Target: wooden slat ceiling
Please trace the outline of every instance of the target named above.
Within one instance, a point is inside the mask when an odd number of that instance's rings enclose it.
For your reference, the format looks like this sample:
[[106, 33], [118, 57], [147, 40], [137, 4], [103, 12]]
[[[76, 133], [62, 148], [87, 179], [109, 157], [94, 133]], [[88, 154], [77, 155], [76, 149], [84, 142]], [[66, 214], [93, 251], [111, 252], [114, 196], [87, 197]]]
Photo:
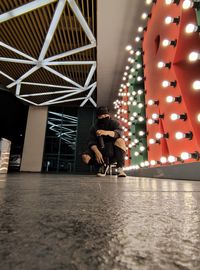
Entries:
[[[30, 98], [24, 98], [27, 102], [31, 101], [37, 105], [42, 105], [42, 103], [63, 95], [56, 92], [64, 89], [48, 87], [48, 85], [62, 86], [79, 88], [76, 84], [71, 83], [68, 78], [82, 87], [78, 90], [84, 90], [88, 87], [87, 91], [78, 92], [74, 97], [88, 97], [89, 92], [91, 92], [89, 98], [96, 99], [96, 89], [92, 91], [90, 86], [96, 82], [96, 43], [89, 49], [68, 55], [57, 59], [49, 60], [51, 64], [47, 66], [52, 70], [46, 69], [38, 61], [48, 33], [59, 4], [65, 2], [61, 15], [57, 20], [58, 22], [50, 43], [44, 57], [42, 60], [68, 52], [87, 45], [91, 45], [91, 41], [82, 26], [80, 16], [75, 13], [71, 6], [72, 3], [79, 9], [95, 39], [96, 36], [96, 0], [56, 0], [51, 3], [47, 0], [45, 5], [7, 20], [1, 21], [1, 17], [7, 12], [14, 11], [18, 8], [35, 2], [37, 4], [38, 0], [31, 1], [25, 0], [0, 0], [0, 84], [6, 87], [20, 98], [21, 96], [31, 94]], [[92, 63], [86, 64], [62, 64], [51, 65], [54, 61], [60, 62], [65, 61], [93, 61]], [[17, 63], [16, 59], [27, 60], [32, 61], [25, 56], [28, 55], [36, 60], [35, 63]], [[22, 79], [20, 78], [35, 66], [40, 67], [31, 74]], [[55, 95], [49, 95], [31, 96], [35, 93], [40, 93], [53, 92], [55, 91]], [[81, 105], [84, 99], [81, 100], [77, 99], [77, 102], [72, 101], [72, 104]], [[22, 84], [27, 82], [43, 84], [47, 86]], [[13, 82], [20, 80], [13, 86], [8, 86]], [[3, 58], [9, 58], [14, 59], [12, 63], [8, 60]], [[17, 84], [20, 89], [20, 93], [16, 92]], [[20, 55], [16, 50], [26, 54]], [[87, 102], [88, 105], [96, 103]], [[87, 80], [88, 76], [92, 78]]]

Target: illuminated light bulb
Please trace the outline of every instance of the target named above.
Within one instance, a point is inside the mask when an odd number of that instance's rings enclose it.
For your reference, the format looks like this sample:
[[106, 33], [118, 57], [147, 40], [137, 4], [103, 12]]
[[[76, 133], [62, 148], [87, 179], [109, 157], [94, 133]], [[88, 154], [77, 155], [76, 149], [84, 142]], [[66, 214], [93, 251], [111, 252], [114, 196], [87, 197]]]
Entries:
[[135, 156], [139, 156], [141, 154], [139, 152], [135, 152], [134, 154]]
[[138, 119], [139, 122], [143, 122], [144, 121], [144, 117], [140, 116]]
[[132, 116], [133, 115], [135, 117], [139, 116], [138, 115], [138, 113], [137, 112], [133, 112]]
[[172, 40], [164, 39], [162, 42], [163, 47], [166, 47], [171, 45], [175, 47], [177, 43], [177, 40]]
[[132, 115], [130, 118], [131, 122], [132, 121], [135, 119]]
[[137, 91], [138, 95], [142, 95], [143, 93], [143, 91], [141, 90], [139, 90]]
[[179, 119], [186, 121], [187, 120], [187, 116], [184, 112], [184, 114], [179, 114], [173, 113], [170, 115], [170, 119], [173, 121], [175, 121]]
[[130, 101], [134, 101], [132, 100], [135, 98], [131, 97], [129, 99]]
[[129, 52], [132, 56], [134, 54], [134, 50], [130, 50], [130, 52]]
[[144, 162], [141, 162], [140, 165], [142, 168], [146, 166], [145, 165]]
[[137, 50], [135, 54], [137, 55], [135, 56], [139, 56], [144, 54], [144, 52], [140, 50]]
[[139, 42], [143, 40], [143, 37], [136, 36], [138, 37], [135, 38], [135, 42]]
[[145, 106], [141, 103], [139, 103], [138, 106], [138, 108], [143, 108]]
[[138, 139], [134, 139], [134, 143], [136, 144], [140, 142], [139, 141]]
[[129, 91], [127, 94], [128, 98], [130, 95]]
[[142, 32], [147, 30], [147, 27], [144, 27], [144, 29], [141, 25], [140, 28], [139, 26], [137, 30], [139, 33], [143, 33]]
[[185, 28], [185, 32], [188, 34], [198, 32], [200, 32], [200, 26], [195, 25], [191, 23], [187, 24], [187, 26]]
[[200, 122], [200, 112], [197, 116], [197, 121]]
[[194, 81], [192, 85], [193, 89], [198, 91], [199, 89], [200, 91], [200, 80], [195, 80], [197, 81]]
[[140, 146], [139, 149], [141, 152], [145, 151], [146, 148], [144, 146]]
[[190, 153], [186, 152], [182, 152], [180, 156], [180, 157], [182, 160], [186, 160], [191, 158], [194, 159], [199, 160], [200, 156], [198, 152]]
[[149, 138], [149, 144], [155, 144], [157, 141], [156, 140], [151, 138], [150, 140]]
[[163, 119], [164, 118], [164, 114], [159, 114], [153, 113], [152, 115], [152, 119], [155, 120], [159, 119], [159, 118]]
[[143, 14], [142, 12], [141, 19], [143, 19], [144, 20], [148, 18], [151, 18], [151, 14], [148, 14], [144, 12]]
[[125, 84], [129, 87], [130, 85], [129, 81], [128, 83]]
[[160, 122], [158, 120], [148, 119], [147, 122], [150, 126], [151, 125], [155, 123], [158, 124]]
[[138, 83], [139, 82], [140, 82], [146, 79], [145, 77], [139, 76], [137, 78]]
[[135, 71], [134, 67], [133, 69], [132, 67], [130, 71], [132, 72], [130, 73], [132, 73], [136, 72]]
[[144, 136], [145, 134], [145, 132], [143, 131], [139, 131], [138, 134], [140, 136]]
[[171, 86], [176, 87], [177, 83], [176, 81], [168, 81], [166, 80], [162, 82], [162, 87], [167, 88], [165, 87], [170, 87]]
[[125, 48], [125, 50], [130, 51], [132, 49], [132, 45], [127, 45]]
[[148, 161], [145, 161], [144, 163], [147, 168], [150, 164]]
[[131, 68], [128, 66], [126, 66], [125, 69], [128, 70]]
[[137, 70], [138, 69], [142, 68], [142, 66], [139, 62], [136, 66]]
[[158, 105], [159, 103], [159, 101], [158, 100], [154, 100], [150, 99], [150, 101], [149, 99], [147, 103], [149, 106]]
[[167, 96], [166, 98], [166, 102], [169, 103], [171, 103], [176, 102], [181, 103], [182, 99], [181, 96], [175, 97], [171, 96]]
[[174, 18], [170, 16], [167, 16], [165, 19], [165, 24], [176, 23], [178, 25], [180, 21], [180, 17], [176, 17]]
[[160, 158], [160, 162], [163, 164], [167, 163], [167, 158], [163, 156]]
[[168, 158], [168, 162], [173, 163], [177, 161], [178, 161], [177, 157], [170, 155]]
[[126, 79], [126, 77], [124, 77], [121, 79], [125, 81]]
[[186, 10], [190, 8], [192, 8], [199, 9], [200, 7], [200, 2], [194, 2], [190, 0], [184, 0], [182, 6], [183, 9]]
[[161, 62], [158, 62], [157, 67], [161, 69], [165, 67], [169, 68], [170, 70], [171, 66], [171, 62], [167, 63], [164, 63], [163, 61], [159, 61]]
[[134, 63], [135, 60], [131, 57], [129, 57], [128, 60], [128, 62], [133, 63]]
[[133, 106], [136, 106], [137, 104], [136, 100], [135, 102], [134, 100], [132, 103]]
[[173, 4], [173, 3], [178, 5], [180, 1], [181, 0], [165, 0], [165, 4], [168, 5]]
[[125, 156], [125, 160], [128, 160], [130, 158], [127, 156]]
[[162, 134], [162, 133], [157, 132], [155, 135], [156, 139], [160, 140], [162, 138], [169, 138], [169, 133]]
[[132, 91], [132, 95], [135, 96], [137, 94], [136, 91]]
[[200, 60], [200, 54], [197, 52], [191, 52], [188, 57], [188, 59], [190, 62], [194, 62], [198, 60]]
[[120, 88], [119, 91], [120, 92], [122, 92], [124, 90]]
[[148, 5], [153, 4], [151, 3], [156, 3], [158, 1], [156, 0], [146, 0], [145, 4], [146, 3]]
[[150, 161], [150, 165], [154, 166], [158, 163], [156, 162], [158, 161], [152, 160]]
[[130, 74], [128, 77], [130, 78], [128, 79], [132, 79], [133, 77], [134, 76]]
[[193, 136], [192, 132], [185, 133], [181, 132], [176, 132], [175, 134], [175, 138], [178, 140], [185, 139], [183, 138], [188, 138], [190, 141], [193, 137]]

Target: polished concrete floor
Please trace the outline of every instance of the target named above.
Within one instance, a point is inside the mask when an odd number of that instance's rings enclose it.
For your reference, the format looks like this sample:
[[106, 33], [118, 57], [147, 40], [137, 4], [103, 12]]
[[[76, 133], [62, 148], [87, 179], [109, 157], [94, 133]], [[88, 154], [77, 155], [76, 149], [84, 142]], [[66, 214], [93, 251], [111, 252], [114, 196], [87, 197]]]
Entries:
[[182, 181], [127, 177], [126, 179], [119, 179], [115, 176], [100, 178], [90, 176], [39, 174], [21, 174], [0, 175], [0, 270], [41, 270], [73, 270], [77, 269], [84, 270], [102, 270], [106, 269], [121, 270], [132, 269], [136, 270], [185, 269], [195, 270], [200, 269], [200, 181]]

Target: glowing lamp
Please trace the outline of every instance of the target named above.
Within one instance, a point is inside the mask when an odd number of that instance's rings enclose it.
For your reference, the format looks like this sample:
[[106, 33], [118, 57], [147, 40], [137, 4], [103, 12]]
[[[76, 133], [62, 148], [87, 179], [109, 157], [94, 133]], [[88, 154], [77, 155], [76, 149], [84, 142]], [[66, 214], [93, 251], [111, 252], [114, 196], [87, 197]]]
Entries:
[[147, 18], [151, 18], [151, 14], [152, 13], [148, 14], [144, 12], [143, 14], [142, 12], [141, 19], [146, 20]]
[[200, 60], [200, 54], [197, 52], [191, 52], [188, 57], [188, 58], [190, 62], [194, 62], [198, 60]]
[[143, 40], [143, 37], [141, 37], [137, 36], [135, 39], [136, 42], [139, 42]]
[[150, 140], [149, 138], [149, 144], [155, 144], [157, 141], [156, 140], [151, 138]]
[[160, 158], [160, 162], [163, 164], [167, 163], [167, 158], [163, 156]]
[[166, 88], [171, 86], [176, 87], [177, 83], [176, 81], [168, 81], [166, 80], [162, 82], [162, 87]]
[[154, 100], [150, 99], [150, 101], [149, 99], [147, 103], [149, 106], [158, 105], [159, 103], [159, 101], [158, 100]]
[[197, 81], [194, 81], [192, 86], [194, 90], [198, 90], [196, 91], [200, 90], [200, 80], [195, 80]]
[[183, 9], [186, 10], [190, 8], [199, 9], [200, 7], [200, 2], [194, 2], [190, 0], [184, 0], [182, 6]]
[[168, 158], [168, 162], [173, 163], [179, 160], [178, 159], [178, 158], [174, 156], [170, 155]]
[[156, 162], [158, 161], [152, 160], [150, 161], [150, 165], [154, 166], [158, 163]]
[[148, 119], [147, 123], [150, 125], [154, 124], [154, 123], [158, 124], [160, 122], [158, 120]]
[[166, 98], [166, 102], [169, 103], [171, 103], [176, 102], [181, 103], [182, 99], [181, 96], [175, 97], [171, 96], [167, 96]]
[[130, 51], [132, 49], [132, 45], [127, 45], [125, 48], [125, 50]]
[[192, 132], [185, 133], [181, 132], [177, 132], [175, 133], [175, 137], [178, 141], [179, 140], [186, 138], [190, 140], [192, 140], [193, 136]]
[[175, 47], [177, 43], [177, 40], [172, 40], [164, 39], [162, 42], [163, 47], [165, 47], [170, 46], [170, 45]]
[[153, 113], [152, 115], [152, 119], [156, 120], [160, 118], [163, 119], [164, 118], [164, 114], [159, 114]]
[[180, 17], [176, 17], [174, 18], [170, 16], [167, 16], [165, 19], [165, 24], [169, 24], [174, 23], [178, 25], [180, 21]]
[[158, 62], [157, 67], [161, 69], [167, 67], [167, 68], [171, 68], [171, 62], [167, 63], [162, 62], [164, 61], [159, 61], [161, 62]]
[[185, 27], [185, 32], [189, 34], [192, 33], [196, 32], [200, 32], [200, 26], [195, 25], [195, 24], [190, 23], [186, 25], [188, 26]]
[[170, 119], [173, 121], [179, 120], [180, 119], [186, 121], [187, 120], [187, 116], [184, 112], [184, 114], [179, 114], [173, 113], [170, 115]]
[[162, 138], [169, 138], [169, 133], [164, 133], [164, 134], [157, 132], [155, 135], [156, 139], [160, 140]]
[[140, 136], [144, 136], [145, 134], [145, 132], [143, 131], [139, 131], [138, 134]]
[[199, 160], [200, 156], [198, 152], [190, 153], [186, 152], [182, 152], [180, 156], [182, 160], [186, 160], [191, 158], [194, 159]]

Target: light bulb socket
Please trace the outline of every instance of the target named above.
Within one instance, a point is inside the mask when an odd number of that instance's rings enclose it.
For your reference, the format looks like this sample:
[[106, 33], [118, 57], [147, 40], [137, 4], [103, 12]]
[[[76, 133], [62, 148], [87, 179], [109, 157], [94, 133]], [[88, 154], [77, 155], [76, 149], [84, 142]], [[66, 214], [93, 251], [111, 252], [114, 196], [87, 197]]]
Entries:
[[170, 81], [170, 85], [174, 87], [174, 89], [177, 85], [177, 81], [176, 80], [171, 82]]
[[170, 46], [171, 45], [175, 47], [176, 47], [177, 43], [177, 40], [173, 40], [170, 42]]
[[185, 113], [180, 115], [180, 119], [184, 120], [185, 122], [187, 119], [187, 114]]
[[166, 67], [170, 69], [171, 67], [171, 62], [169, 62], [165, 64]]
[[173, 3], [177, 5], [179, 5], [180, 1], [181, 0], [174, 0]]
[[180, 22], [180, 16], [176, 17], [173, 19], [173, 21], [174, 23], [178, 25]]
[[194, 159], [199, 160], [200, 158], [200, 153], [196, 151], [195, 152], [191, 154], [191, 157]]
[[182, 97], [180, 96], [176, 97], [175, 98], [175, 102], [181, 103], [182, 99]]
[[191, 140], [193, 139], [193, 133], [191, 132], [187, 132], [189, 133], [185, 133], [185, 138], [189, 138], [187, 139]]
[[169, 137], [169, 133], [168, 132], [164, 134], [163, 133], [163, 137], [168, 139]]
[[164, 119], [164, 114], [160, 114], [159, 117], [160, 119]]

